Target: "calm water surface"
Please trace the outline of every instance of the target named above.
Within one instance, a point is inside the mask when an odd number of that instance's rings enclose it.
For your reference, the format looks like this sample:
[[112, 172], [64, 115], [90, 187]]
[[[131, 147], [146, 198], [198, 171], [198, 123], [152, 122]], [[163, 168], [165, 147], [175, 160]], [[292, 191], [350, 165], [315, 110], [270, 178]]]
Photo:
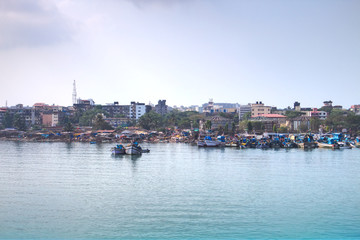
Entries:
[[360, 239], [360, 149], [336, 151], [319, 149], [307, 151], [297, 149], [289, 150], [280, 150], [200, 149], [195, 146], [183, 144], [148, 144], [143, 146], [151, 149], [151, 153], [136, 157], [126, 156], [112, 157], [110, 153], [111, 144], [94, 145], [82, 143], [32, 143], [0, 142], [0, 238], [50, 239], [228, 239]]

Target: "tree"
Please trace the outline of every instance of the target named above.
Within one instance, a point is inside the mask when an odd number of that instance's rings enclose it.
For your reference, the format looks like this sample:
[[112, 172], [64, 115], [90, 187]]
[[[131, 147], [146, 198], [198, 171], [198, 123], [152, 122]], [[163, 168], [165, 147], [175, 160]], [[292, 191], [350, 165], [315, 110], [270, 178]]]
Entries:
[[276, 133], [277, 131], [277, 125], [275, 124], [273, 124], [273, 132]]
[[252, 125], [254, 130], [257, 131], [263, 131], [264, 129], [264, 124], [262, 122], [258, 121], [252, 121]]
[[72, 124], [70, 123], [72, 122], [67, 122], [64, 127], [64, 131], [66, 132], [70, 132], [74, 131], [74, 128]]
[[253, 126], [251, 122], [249, 120], [247, 123], [247, 128], [248, 132], [252, 132], [253, 130]]
[[332, 112], [333, 108], [332, 106], [324, 106], [319, 109], [317, 110], [320, 111], [324, 111], [328, 113], [329, 114]]
[[153, 111], [150, 111], [139, 118], [138, 123], [142, 128], [149, 130], [155, 130], [160, 127], [161, 127], [163, 120], [161, 115]]
[[98, 113], [95, 117], [93, 125], [93, 129], [96, 130], [108, 130], [113, 129], [109, 123], [105, 121], [102, 114]]
[[[96, 115], [100, 113], [105, 115], [106, 113], [102, 110], [98, 108], [93, 108], [95, 109], [88, 110], [82, 113], [82, 114], [79, 118], [79, 124], [82, 126], [92, 126], [93, 121]], [[81, 113], [80, 111], [79, 113]]]
[[295, 111], [286, 111], [285, 114], [286, 117], [292, 119], [303, 115], [306, 113]]
[[245, 113], [242, 117], [243, 122], [245, 120], [249, 120], [251, 117], [251, 112], [249, 112]]
[[234, 135], [236, 131], [236, 123], [234, 122], [232, 122], [232, 127], [231, 134]]
[[349, 129], [351, 132], [352, 133], [357, 133], [360, 129], [360, 116], [353, 113], [350, 113], [345, 119], [345, 127]]
[[287, 133], [288, 132], [288, 128], [285, 126], [280, 126], [278, 130], [279, 133]]
[[26, 126], [24, 117], [18, 114], [15, 114], [13, 124], [13, 126], [19, 130], [24, 131], [26, 130]]
[[321, 123], [320, 119], [316, 117], [312, 117], [310, 120], [310, 129], [313, 131], [318, 131], [320, 127]]
[[229, 132], [229, 126], [227, 122], [224, 128], [224, 133], [226, 136]]
[[13, 127], [13, 124], [14, 116], [8, 112], [7, 111], [4, 115], [3, 121], [3, 125], [5, 128], [9, 128]]
[[308, 125], [305, 123], [301, 123], [299, 127], [299, 130], [303, 133], [308, 131]]
[[331, 131], [341, 131], [345, 126], [345, 120], [347, 116], [347, 112], [342, 110], [334, 109], [333, 109], [330, 114], [325, 121], [325, 125], [327, 125]]
[[209, 120], [208, 119], [205, 123], [205, 129], [211, 130], [212, 126], [212, 122]]

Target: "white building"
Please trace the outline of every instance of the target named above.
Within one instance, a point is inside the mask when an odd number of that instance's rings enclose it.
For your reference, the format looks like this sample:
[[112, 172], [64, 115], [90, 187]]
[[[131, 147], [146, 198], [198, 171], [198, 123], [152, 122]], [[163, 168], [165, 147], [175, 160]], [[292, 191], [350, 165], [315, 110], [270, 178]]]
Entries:
[[146, 108], [145, 103], [131, 102], [129, 115], [130, 117], [130, 119], [134, 119], [137, 120], [146, 113]]

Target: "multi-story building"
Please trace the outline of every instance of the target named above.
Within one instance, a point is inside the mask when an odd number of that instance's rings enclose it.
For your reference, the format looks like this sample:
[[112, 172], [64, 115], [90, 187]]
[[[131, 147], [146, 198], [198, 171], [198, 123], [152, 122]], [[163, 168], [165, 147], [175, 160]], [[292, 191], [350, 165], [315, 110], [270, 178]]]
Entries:
[[247, 113], [251, 112], [251, 105], [249, 104], [245, 105], [239, 105], [239, 111], [238, 109], [239, 115], [239, 121], [242, 121], [243, 120], [243, 116]]
[[210, 98], [209, 102], [202, 105], [202, 112], [207, 113], [221, 113], [219, 112], [226, 113], [235, 113], [238, 111], [239, 105], [238, 103], [214, 103], [212, 98], [211, 100]]
[[57, 112], [50, 112], [46, 113], [43, 113], [42, 116], [42, 125], [46, 127], [54, 127], [58, 125], [59, 123], [59, 116]]
[[352, 105], [350, 109], [349, 109], [351, 112], [358, 113], [360, 112], [360, 105]]
[[324, 106], [328, 107], [332, 107], [332, 103], [334, 103], [330, 100], [328, 101], [324, 101], [323, 104], [324, 102]]
[[9, 114], [14, 116], [16, 114], [20, 115], [25, 121], [25, 125], [28, 127], [32, 125], [40, 125], [41, 123], [41, 121], [40, 110], [35, 108], [36, 107], [28, 107], [30, 106], [24, 107], [23, 104], [18, 104], [18, 105], [7, 108], [7, 111]]
[[132, 101], [130, 107], [130, 118], [133, 119], [137, 120], [146, 113], [146, 108], [145, 103], [141, 103]]
[[86, 100], [78, 99], [76, 104], [73, 104], [74, 108], [77, 110], [81, 110], [85, 111], [91, 109], [95, 107], [95, 102], [91, 99]]
[[266, 114], [270, 114], [271, 112], [271, 106], [265, 106], [261, 101], [259, 102], [257, 101], [256, 103], [252, 104], [251, 105], [251, 117], [257, 117]]
[[321, 120], [325, 120], [327, 117], [327, 112], [323, 111], [318, 111], [318, 109], [316, 108], [314, 108], [313, 111], [311, 111], [307, 112], [307, 116], [319, 118]]
[[168, 113], [168, 106], [166, 104], [166, 100], [159, 100], [157, 105], [155, 105], [155, 112], [161, 115], [164, 115]]
[[117, 116], [119, 117], [120, 116], [123, 118], [130, 118], [130, 105], [119, 105], [119, 103], [118, 102], [114, 102], [113, 104], [102, 105], [102, 109], [107, 113], [109, 117], [113, 118]]
[[2, 125], [5, 117], [6, 111], [7, 113], [7, 108], [0, 108], [0, 125]]
[[123, 118], [129, 119], [136, 120], [137, 120], [147, 112], [151, 110], [151, 106], [145, 105], [145, 103], [141, 103], [133, 101], [128, 105], [119, 105], [118, 101], [113, 103], [114, 104], [110, 104], [102, 105], [102, 110], [104, 110], [107, 114], [109, 119], [112, 118], [121, 119], [122, 122]]

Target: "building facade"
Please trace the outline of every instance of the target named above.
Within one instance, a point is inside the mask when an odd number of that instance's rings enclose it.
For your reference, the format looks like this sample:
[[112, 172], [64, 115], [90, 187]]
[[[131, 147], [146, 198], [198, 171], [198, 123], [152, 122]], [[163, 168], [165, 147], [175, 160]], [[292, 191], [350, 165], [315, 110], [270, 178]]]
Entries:
[[130, 114], [130, 119], [137, 120], [146, 113], [146, 108], [145, 103], [133, 102], [135, 101], [131, 102], [129, 116]]
[[159, 100], [157, 105], [155, 105], [155, 112], [161, 115], [164, 115], [168, 113], [168, 106], [166, 104], [166, 100]]
[[245, 105], [239, 105], [239, 111], [238, 109], [239, 115], [239, 121], [242, 121], [243, 120], [243, 116], [247, 113], [251, 112], [251, 105], [249, 104]]
[[253, 118], [266, 114], [270, 114], [271, 112], [271, 106], [265, 106], [261, 101], [257, 102], [259, 101], [255, 102], [257, 103], [251, 104], [251, 117]]
[[119, 105], [119, 103], [117, 102], [112, 103], [114, 104], [110, 104], [102, 105], [102, 110], [104, 110], [110, 118], [118, 117], [129, 118], [130, 118], [130, 105]]

